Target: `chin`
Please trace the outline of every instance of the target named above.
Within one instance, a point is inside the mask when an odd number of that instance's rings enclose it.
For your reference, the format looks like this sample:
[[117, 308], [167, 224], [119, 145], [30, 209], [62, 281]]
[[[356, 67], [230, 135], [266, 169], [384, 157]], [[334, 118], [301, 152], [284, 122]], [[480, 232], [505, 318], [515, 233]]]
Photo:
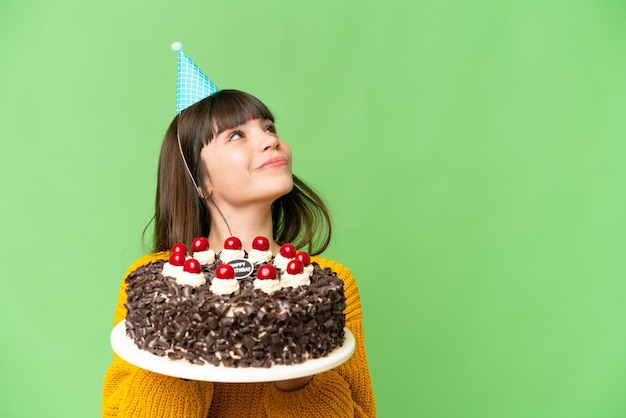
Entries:
[[272, 188], [274, 193], [272, 193], [274, 196], [274, 200], [282, 197], [286, 195], [292, 191], [294, 186], [293, 182], [291, 178], [288, 178], [290, 179], [280, 183], [276, 183], [274, 188]]
[[293, 190], [294, 186], [292, 179], [290, 179], [287, 183], [286, 181], [282, 188], [280, 188], [279, 196], [277, 197], [281, 197], [288, 194], [289, 193]]
[[291, 175], [287, 176], [278, 176], [271, 178], [266, 178], [259, 181], [251, 187], [250, 191], [255, 195], [257, 199], [274, 201], [279, 198], [285, 196], [293, 190], [294, 186], [293, 180]]

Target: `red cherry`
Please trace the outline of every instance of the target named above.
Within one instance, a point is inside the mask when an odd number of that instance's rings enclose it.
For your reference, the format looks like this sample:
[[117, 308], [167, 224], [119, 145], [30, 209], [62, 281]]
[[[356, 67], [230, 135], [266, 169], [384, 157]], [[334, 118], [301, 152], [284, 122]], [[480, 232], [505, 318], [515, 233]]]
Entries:
[[297, 259], [294, 259], [289, 262], [286, 270], [288, 274], [298, 274], [303, 272], [303, 266], [301, 261]]
[[209, 243], [207, 238], [205, 237], [198, 237], [193, 240], [192, 244], [192, 248], [194, 252], [208, 251], [209, 247]]
[[261, 236], [257, 236], [253, 241], [252, 244], [252, 248], [259, 251], [267, 251], [269, 248], [269, 244], [270, 246], [269, 240], [265, 237]]
[[286, 243], [282, 245], [280, 249], [280, 253], [283, 257], [288, 258], [292, 258], [295, 256], [296, 252], [295, 248], [292, 244]]
[[185, 254], [187, 254], [188, 250], [187, 246], [185, 244], [181, 243], [176, 243], [172, 248], [171, 252], [174, 253], [179, 252]]
[[191, 258], [187, 260], [186, 260], [184, 264], [183, 271], [191, 273], [196, 273], [196, 274], [201, 272], [201, 266], [199, 262], [195, 259]]
[[220, 264], [216, 269], [215, 274], [218, 279], [234, 279], [235, 275], [235, 274], [234, 270], [232, 266], [228, 264]]
[[304, 252], [298, 252], [295, 257], [297, 259], [301, 262], [303, 266], [308, 266], [310, 263], [310, 257], [308, 253]]
[[276, 269], [273, 265], [269, 264], [264, 264], [259, 267], [257, 275], [258, 279], [263, 280], [272, 280], [276, 279], [276, 275], [277, 275]]
[[172, 253], [169, 259], [169, 263], [174, 266], [178, 266], [179, 267], [184, 265], [185, 263], [186, 256], [184, 253], [178, 252], [174, 252], [176, 253]]
[[239, 250], [242, 248], [242, 244], [239, 238], [235, 237], [230, 237], [225, 240], [224, 247], [224, 249], [235, 250]]

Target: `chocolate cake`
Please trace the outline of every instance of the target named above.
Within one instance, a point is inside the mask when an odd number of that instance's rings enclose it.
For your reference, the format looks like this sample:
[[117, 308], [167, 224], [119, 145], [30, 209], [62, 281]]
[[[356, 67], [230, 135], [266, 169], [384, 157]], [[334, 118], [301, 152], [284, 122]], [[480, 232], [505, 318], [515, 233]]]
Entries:
[[157, 261], [136, 269], [127, 277], [126, 332], [138, 347], [157, 355], [198, 364], [207, 363], [229, 367], [270, 367], [274, 365], [292, 365], [324, 356], [343, 344], [345, 324], [343, 282], [328, 268], [324, 269], [315, 263], [310, 263], [307, 253], [296, 252], [290, 244], [284, 244], [276, 258], [269, 252], [264, 239], [254, 244], [252, 252], [267, 252], [266, 261], [258, 261], [258, 256], [241, 251], [241, 245], [235, 237], [235, 243], [225, 243], [225, 250], [238, 250], [234, 258], [226, 262], [222, 258], [231, 258], [233, 254], [222, 251], [218, 257], [203, 257], [203, 264], [192, 257], [197, 254], [206, 254], [208, 243], [197, 244], [195, 239], [193, 256], [185, 254], [187, 248], [178, 243], [173, 249], [169, 260]]

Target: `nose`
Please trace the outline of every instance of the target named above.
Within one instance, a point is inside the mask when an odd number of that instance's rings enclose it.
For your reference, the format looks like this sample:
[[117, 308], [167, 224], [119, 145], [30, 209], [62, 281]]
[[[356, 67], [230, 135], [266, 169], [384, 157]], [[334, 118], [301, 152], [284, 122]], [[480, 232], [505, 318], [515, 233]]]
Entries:
[[280, 142], [279, 138], [278, 137], [275, 133], [270, 133], [263, 131], [260, 143], [261, 148], [263, 151], [271, 149], [275, 149], [279, 148]]

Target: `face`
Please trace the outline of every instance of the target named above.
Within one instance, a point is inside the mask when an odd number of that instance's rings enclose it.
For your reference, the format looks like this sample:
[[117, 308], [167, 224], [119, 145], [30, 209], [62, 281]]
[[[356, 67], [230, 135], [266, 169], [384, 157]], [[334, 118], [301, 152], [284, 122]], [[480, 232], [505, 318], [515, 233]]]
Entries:
[[292, 190], [293, 185], [292, 174], [292, 155], [288, 145], [278, 137], [274, 124], [271, 120], [254, 119], [221, 133], [201, 150], [201, 159], [208, 174], [204, 184], [215, 204], [221, 209], [226, 206], [237, 207], [259, 203], [269, 204]]

